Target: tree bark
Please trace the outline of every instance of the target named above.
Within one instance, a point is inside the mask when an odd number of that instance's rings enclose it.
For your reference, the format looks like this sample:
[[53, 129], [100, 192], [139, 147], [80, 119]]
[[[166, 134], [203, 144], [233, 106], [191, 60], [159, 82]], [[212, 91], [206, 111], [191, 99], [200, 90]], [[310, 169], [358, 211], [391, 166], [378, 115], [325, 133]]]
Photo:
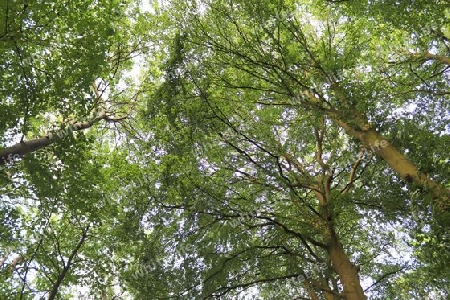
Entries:
[[348, 107], [348, 111], [341, 111], [334, 108], [324, 108], [321, 99], [308, 90], [303, 91], [303, 95], [308, 99], [304, 103], [306, 109], [312, 110], [316, 109], [320, 110], [332, 119], [352, 137], [360, 141], [364, 147], [373, 151], [377, 154], [404, 180], [410, 185], [414, 185], [423, 189], [431, 194], [433, 198], [433, 204], [437, 205], [441, 211], [447, 211], [450, 207], [450, 191], [438, 183], [434, 181], [427, 175], [419, 170], [414, 163], [409, 160], [380, 134], [372, 128], [366, 117], [351, 107], [342, 90], [337, 83], [333, 83], [332, 88], [336, 93], [337, 98]]
[[304, 283], [305, 288], [308, 293], [309, 296], [311, 300], [319, 300], [319, 298], [318, 296], [312, 287], [310, 283], [309, 283], [306, 279]]
[[426, 174], [422, 172], [408, 159], [381, 135], [373, 129], [361, 130], [357, 130], [351, 127], [348, 123], [341, 120], [337, 120], [338, 124], [351, 136], [361, 142], [366, 148], [370, 149], [380, 156], [403, 180], [409, 184], [415, 185], [429, 192], [433, 196], [434, 202], [441, 210], [447, 210], [450, 206], [450, 191], [431, 179]]
[[[357, 268], [352, 263], [343, 248], [336, 233], [334, 225], [332, 206], [332, 201], [335, 200], [332, 196], [332, 186], [333, 176], [328, 165], [324, 163], [323, 156], [322, 139], [324, 135], [316, 134], [317, 147], [316, 156], [316, 160], [321, 166], [323, 172], [326, 176], [317, 175], [316, 185], [313, 191], [319, 203], [319, 212], [323, 220], [327, 222], [324, 228], [323, 234], [327, 236], [327, 247], [328, 257], [331, 261], [333, 269], [338, 275], [344, 291], [344, 299], [349, 300], [365, 300], [367, 299], [361, 286]], [[327, 300], [332, 298], [332, 294], [324, 294]]]
[[437, 55], [427, 52], [423, 54], [423, 58], [424, 57], [428, 60], [436, 60], [444, 64], [449, 65], [450, 65], [450, 58], [445, 56]]
[[342, 246], [333, 228], [331, 226], [330, 233], [330, 245], [328, 250], [331, 261], [336, 272], [339, 276], [342, 285], [344, 290], [344, 296], [346, 300], [366, 300], [367, 298], [365, 295], [360, 283], [360, 279], [356, 267], [351, 263]]
[[106, 120], [108, 119], [107, 115], [104, 113], [88, 121], [80, 122], [73, 124], [69, 127], [47, 135], [47, 136], [27, 141], [20, 142], [4, 149], [0, 150], [0, 166], [4, 165], [9, 162], [12, 162], [14, 158], [22, 157], [27, 154], [35, 152], [50, 145], [56, 141], [57, 137], [61, 138], [69, 134], [73, 131], [78, 131], [86, 129], [91, 127], [95, 124], [102, 120]]

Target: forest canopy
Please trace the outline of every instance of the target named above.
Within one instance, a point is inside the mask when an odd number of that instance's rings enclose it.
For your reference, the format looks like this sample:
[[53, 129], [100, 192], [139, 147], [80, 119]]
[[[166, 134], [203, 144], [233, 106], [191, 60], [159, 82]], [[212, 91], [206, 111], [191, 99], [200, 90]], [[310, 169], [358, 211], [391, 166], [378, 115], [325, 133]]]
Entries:
[[450, 87], [450, 6], [448, 1], [340, 0], [259, 0], [135, 1], [131, 0], [7, 1], [0, 3], [0, 131], [0, 299], [398, 299], [447, 299], [450, 295]]

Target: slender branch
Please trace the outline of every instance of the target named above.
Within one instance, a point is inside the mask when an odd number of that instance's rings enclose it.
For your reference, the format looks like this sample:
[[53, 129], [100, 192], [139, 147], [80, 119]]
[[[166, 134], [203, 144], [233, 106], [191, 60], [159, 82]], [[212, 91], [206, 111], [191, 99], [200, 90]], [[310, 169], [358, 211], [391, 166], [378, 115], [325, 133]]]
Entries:
[[404, 266], [400, 268], [400, 269], [389, 272], [388, 272], [384, 274], [371, 285], [364, 290], [364, 292], [368, 291], [369, 290], [373, 287], [377, 285], [388, 278], [390, 276], [394, 275], [399, 272], [405, 269], [406, 267]]
[[344, 188], [341, 192], [341, 194], [347, 194], [350, 190], [352, 187], [355, 180], [356, 171], [357, 169], [360, 165], [364, 156], [364, 150], [361, 150], [360, 154], [357, 160], [352, 167], [352, 169], [350, 173], [348, 182]]
[[67, 273], [71, 267], [72, 265], [73, 260], [87, 238], [90, 225], [88, 225], [83, 231], [81, 238], [69, 257], [62, 271], [57, 278], [56, 282], [53, 284], [52, 289], [49, 295], [48, 300], [52, 300], [56, 298], [58, 291], [59, 288]]

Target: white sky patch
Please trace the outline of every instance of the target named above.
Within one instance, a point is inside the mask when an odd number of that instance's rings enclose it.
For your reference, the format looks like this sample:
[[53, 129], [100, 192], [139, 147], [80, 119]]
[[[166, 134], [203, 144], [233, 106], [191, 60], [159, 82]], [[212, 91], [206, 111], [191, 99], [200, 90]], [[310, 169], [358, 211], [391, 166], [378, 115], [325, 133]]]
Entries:
[[[150, 0], [141, 0], [139, 6], [140, 10], [142, 13], [146, 13], [151, 12], [149, 13], [154, 13], [154, 10], [149, 1]], [[159, 0], [160, 4], [163, 4], [164, 0]]]
[[404, 107], [398, 108], [394, 110], [393, 111], [391, 115], [394, 118], [407, 114], [408, 115], [413, 114], [416, 109], [417, 109], [417, 105], [414, 103], [409, 103]]

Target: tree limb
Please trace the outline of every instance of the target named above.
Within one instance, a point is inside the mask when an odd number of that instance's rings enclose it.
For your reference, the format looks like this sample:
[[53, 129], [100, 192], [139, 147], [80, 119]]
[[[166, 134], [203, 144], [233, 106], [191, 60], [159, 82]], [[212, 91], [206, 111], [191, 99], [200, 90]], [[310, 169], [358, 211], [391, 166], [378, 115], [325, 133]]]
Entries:
[[13, 145], [4, 149], [0, 150], [0, 166], [5, 165], [8, 163], [12, 163], [14, 159], [22, 157], [27, 154], [35, 152], [48, 146], [54, 143], [57, 139], [57, 137], [61, 138], [67, 135], [71, 132], [76, 131], [80, 131], [91, 127], [95, 124], [102, 120], [110, 120], [105, 112], [104, 112], [99, 115], [88, 121], [75, 123], [69, 127], [55, 132], [56, 133], [51, 133], [46, 136], [27, 141], [20, 142]]
[[56, 298], [58, 290], [67, 273], [72, 265], [73, 260], [87, 238], [88, 234], [88, 231], [90, 226], [88, 225], [83, 231], [82, 235], [79, 242], [73, 250], [66, 263], [62, 271], [58, 276], [56, 282], [53, 284], [52, 289], [49, 295], [48, 300], [52, 300]]

